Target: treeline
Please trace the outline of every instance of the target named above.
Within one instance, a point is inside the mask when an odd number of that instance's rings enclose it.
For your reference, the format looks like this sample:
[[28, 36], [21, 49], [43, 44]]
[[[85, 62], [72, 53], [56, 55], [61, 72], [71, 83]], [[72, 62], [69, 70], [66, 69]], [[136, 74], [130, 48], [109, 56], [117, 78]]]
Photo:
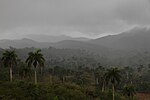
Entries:
[[[107, 64], [107, 59], [104, 57], [100, 57], [100, 56], [96, 54], [86, 50], [74, 49], [58, 49], [51, 47], [47, 48], [40, 49], [42, 50], [42, 53], [45, 59], [46, 59], [45, 63], [45, 67], [50, 67], [61, 66], [66, 68], [75, 69], [75, 66], [90, 67], [96, 66], [97, 63], [101, 62], [101, 65], [103, 65]], [[31, 47], [33, 48], [24, 48], [16, 49], [12, 47], [10, 47], [10, 50], [15, 50], [16, 54], [18, 55], [18, 59], [22, 59], [20, 60], [25, 61], [28, 56], [28, 53], [36, 50], [38, 48]], [[0, 57], [2, 57], [2, 53], [6, 50], [4, 49], [0, 49]]]

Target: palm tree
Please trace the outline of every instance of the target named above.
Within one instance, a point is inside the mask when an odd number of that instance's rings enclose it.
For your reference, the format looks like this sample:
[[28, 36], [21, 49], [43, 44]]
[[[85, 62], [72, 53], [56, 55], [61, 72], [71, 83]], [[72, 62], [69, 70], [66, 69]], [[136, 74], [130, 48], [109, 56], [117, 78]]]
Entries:
[[120, 70], [117, 68], [111, 68], [109, 69], [108, 69], [105, 75], [106, 81], [111, 83], [112, 85], [113, 96], [113, 100], [114, 100], [115, 92], [115, 84], [120, 82], [121, 80]]
[[10, 81], [12, 82], [13, 77], [12, 73], [13, 75], [12, 71], [12, 67], [17, 64], [17, 55], [15, 51], [7, 50], [5, 50], [5, 52], [3, 54], [2, 60], [4, 64], [4, 66], [11, 68], [10, 69]]
[[136, 94], [136, 92], [134, 86], [131, 84], [127, 84], [129, 85], [125, 85], [123, 91], [123, 93], [124, 95], [130, 97], [128, 98], [133, 98], [134, 94]]
[[41, 49], [36, 50], [38, 51], [33, 52], [29, 52], [28, 54], [28, 58], [26, 60], [26, 64], [27, 62], [28, 66], [34, 66], [34, 71], [35, 77], [34, 75], [35, 79], [35, 84], [37, 84], [37, 67], [40, 66], [44, 66], [45, 59], [44, 58], [42, 52], [41, 54]]

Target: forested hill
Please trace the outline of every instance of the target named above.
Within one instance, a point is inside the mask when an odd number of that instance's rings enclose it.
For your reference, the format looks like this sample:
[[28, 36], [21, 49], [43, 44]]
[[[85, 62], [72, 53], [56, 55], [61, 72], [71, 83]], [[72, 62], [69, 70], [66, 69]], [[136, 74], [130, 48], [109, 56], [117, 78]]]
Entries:
[[[92, 51], [77, 49], [60, 49], [52, 47], [48, 47], [50, 48], [44, 48], [43, 47], [42, 52], [46, 60], [46, 67], [51, 67], [58, 66], [70, 68], [76, 68], [76, 66], [89, 67], [91, 68], [96, 67], [100, 65], [107, 67], [110, 66], [115, 66], [122, 67], [126, 66], [137, 67], [141, 65], [142, 65], [146, 66], [150, 64], [150, 52], [126, 52], [126, 55], [119, 55], [118, 56], [119, 52], [114, 52], [114, 54], [110, 54], [104, 55], [103, 56], [96, 53], [90, 52]], [[32, 47], [30, 48], [22, 48], [18, 49], [10, 47], [12, 48], [9, 48], [15, 50], [18, 55], [19, 59], [23, 60], [24, 62], [27, 57], [29, 52], [35, 51], [37, 48]], [[0, 59], [2, 56], [3, 51], [4, 53], [4, 49], [0, 49]], [[115, 55], [116, 53], [116, 57]]]
[[[78, 58], [78, 61], [85, 63], [84, 61], [80, 60], [80, 57], [83, 58], [85, 57], [92, 60], [90, 61], [87, 60], [86, 64], [91, 63], [89, 62], [95, 63], [95, 61], [93, 61], [93, 58], [97, 62], [104, 64], [102, 65], [122, 66], [137, 66], [141, 64], [146, 65], [150, 63], [150, 45], [149, 47], [150, 39], [150, 29], [144, 28], [135, 28], [127, 32], [125, 32], [121, 34], [103, 37], [98, 39], [86, 41], [82, 41], [66, 40], [59, 42], [54, 43], [42, 42], [38, 42], [30, 39], [14, 40], [0, 40], [0, 47], [3, 48], [9, 48], [10, 46], [14, 48], [18, 48], [16, 50], [19, 54], [20, 57], [24, 59], [27, 57], [28, 52], [33, 50], [35, 48], [43, 48], [42, 51], [48, 60], [51, 59], [57, 59], [56, 61], [58, 61], [58, 59], [67, 59], [75, 56], [76, 57]], [[87, 66], [92, 66], [91, 64]]]
[[102, 46], [109, 47], [107, 48], [112, 48], [118, 50], [124, 50], [131, 51], [129, 50], [142, 51], [150, 51], [150, 45], [149, 47], [150, 39], [150, 29], [146, 28], [137, 28], [137, 27], [129, 31], [121, 33], [122, 34], [115, 35], [111, 35], [104, 37], [93, 40], [90, 41], [90, 43], [96, 44]]
[[[72, 68], [70, 69], [79, 68], [76, 66], [88, 67], [92, 68], [93, 67], [97, 67], [97, 64], [101, 62], [102, 65], [104, 65], [105, 60], [104, 58], [97, 55], [91, 52], [86, 50], [74, 49], [58, 49], [51, 47], [47, 48], [42, 49], [42, 54], [43, 52], [44, 57], [46, 60], [45, 66], [48, 67], [61, 66], [59, 67]], [[23, 61], [25, 61], [28, 56], [28, 53], [34, 51], [38, 49], [36, 48], [32, 48], [34, 47], [29, 48], [25, 48], [17, 49], [11, 47], [10, 49], [13, 50], [15, 50], [18, 56], [18, 58], [22, 60]], [[4, 49], [0, 49], [0, 57], [2, 57], [2, 53], [4, 52]]]

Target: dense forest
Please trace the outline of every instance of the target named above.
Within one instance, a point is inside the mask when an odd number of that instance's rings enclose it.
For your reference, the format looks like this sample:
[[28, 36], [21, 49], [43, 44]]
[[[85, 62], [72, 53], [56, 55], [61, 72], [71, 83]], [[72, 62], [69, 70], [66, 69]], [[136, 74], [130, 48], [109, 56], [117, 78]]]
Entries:
[[[119, 57], [114, 58], [106, 56], [101, 56], [86, 50], [76, 49], [58, 49], [51, 47], [43, 49], [39, 49], [31, 47], [32, 48], [28, 48], [16, 49], [11, 47], [8, 49], [0, 49], [0, 83], [0, 99], [3, 100], [64, 100], [140, 100], [139, 94], [144, 93], [150, 93], [150, 61], [150, 57], [148, 52], [135, 53], [131, 56], [132, 55], [123, 58]], [[149, 100], [149, 98], [145, 99]], [[125, 61], [126, 63], [122, 62]]]

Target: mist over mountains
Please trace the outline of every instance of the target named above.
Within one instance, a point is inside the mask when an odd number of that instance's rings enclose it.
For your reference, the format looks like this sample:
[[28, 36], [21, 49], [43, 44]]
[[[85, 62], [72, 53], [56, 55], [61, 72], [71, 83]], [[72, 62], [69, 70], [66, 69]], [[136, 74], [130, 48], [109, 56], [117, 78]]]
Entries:
[[[0, 48], [9, 48], [11, 45], [11, 47], [20, 48], [28, 47], [45, 48], [51, 47], [59, 48], [63, 48], [80, 49], [84, 49], [89, 50], [93, 52], [102, 52], [102, 53], [115, 50], [130, 51], [135, 51], [133, 50], [140, 51], [150, 51], [150, 45], [149, 47], [150, 39], [150, 29], [144, 28], [135, 28], [131, 30], [117, 35], [110, 35], [103, 37], [95, 39], [79, 38], [74, 38], [67, 36], [52, 36], [52, 37], [44, 35], [36, 35], [28, 36], [31, 38], [26, 38], [19, 40], [0, 40]], [[36, 41], [37, 40], [39, 41]]]
[[24, 37], [30, 39], [31, 39], [38, 42], [52, 42], [50, 43], [59, 42], [65, 40], [69, 40], [82, 41], [87, 41], [91, 39], [83, 37], [74, 38], [69, 36], [63, 35], [58, 36], [54, 36], [50, 35], [52, 36], [46, 35], [42, 35], [38, 34], [38, 35], [31, 34]]
[[137, 28], [137, 27], [129, 31], [121, 33], [122, 34], [115, 35], [111, 35], [97, 39], [89, 41], [91, 42], [91, 43], [99, 45], [103, 45], [103, 46], [119, 50], [145, 50], [145, 51], [148, 50], [149, 52], [150, 48], [149, 44], [150, 42], [150, 29], [146, 28]]

